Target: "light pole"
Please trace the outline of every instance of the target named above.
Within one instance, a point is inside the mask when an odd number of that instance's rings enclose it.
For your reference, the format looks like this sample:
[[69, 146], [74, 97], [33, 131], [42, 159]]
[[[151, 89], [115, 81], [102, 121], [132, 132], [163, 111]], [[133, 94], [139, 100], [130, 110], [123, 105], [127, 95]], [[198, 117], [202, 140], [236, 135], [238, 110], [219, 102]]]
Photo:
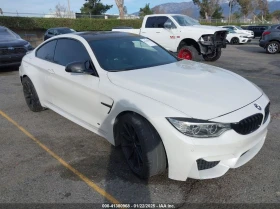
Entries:
[[70, 0], [68, 0], [68, 18], [72, 17], [71, 16], [70, 11]]
[[231, 18], [232, 8], [232, 0], [229, 0], [229, 19], [228, 17], [229, 24], [231, 22]]

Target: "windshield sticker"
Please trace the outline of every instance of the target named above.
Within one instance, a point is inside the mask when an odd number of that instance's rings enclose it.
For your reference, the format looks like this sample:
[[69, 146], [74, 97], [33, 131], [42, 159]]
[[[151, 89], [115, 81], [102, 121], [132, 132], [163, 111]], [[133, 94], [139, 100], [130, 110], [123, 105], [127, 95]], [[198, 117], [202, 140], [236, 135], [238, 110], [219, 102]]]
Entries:
[[152, 47], [157, 46], [157, 44], [156, 44], [150, 40], [148, 39], [139, 39], [148, 45]]

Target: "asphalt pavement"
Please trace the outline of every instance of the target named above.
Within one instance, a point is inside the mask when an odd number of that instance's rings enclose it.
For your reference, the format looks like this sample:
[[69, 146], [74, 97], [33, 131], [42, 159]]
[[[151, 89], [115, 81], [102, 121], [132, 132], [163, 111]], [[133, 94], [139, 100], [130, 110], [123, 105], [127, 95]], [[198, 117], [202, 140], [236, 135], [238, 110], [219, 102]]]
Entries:
[[[102, 203], [110, 203], [112, 198], [120, 203], [175, 203], [177, 207], [184, 207], [189, 203], [278, 203], [280, 208], [280, 120], [280, 54], [272, 55], [266, 54], [264, 49], [259, 47], [256, 38], [252, 43], [244, 45], [230, 46], [223, 50], [221, 58], [217, 61], [209, 64], [224, 68], [243, 76], [261, 87], [271, 100], [271, 112], [272, 120], [270, 124], [267, 139], [262, 149], [256, 157], [240, 168], [232, 169], [222, 177], [209, 180], [197, 180], [189, 179], [185, 182], [176, 181], [168, 179], [167, 172], [161, 175], [153, 177], [147, 181], [141, 180], [130, 171], [120, 149], [112, 146], [104, 139], [79, 126], [50, 110], [46, 110], [39, 113], [30, 112], [23, 97], [22, 88], [17, 70], [11, 69], [0, 69], [0, 115], [0, 203], [47, 203], [51, 204], [58, 203], [96, 203], [94, 207], [102, 209]], [[56, 155], [58, 159], [54, 158], [52, 153]], [[216, 96], [220, 96], [217, 91]]]

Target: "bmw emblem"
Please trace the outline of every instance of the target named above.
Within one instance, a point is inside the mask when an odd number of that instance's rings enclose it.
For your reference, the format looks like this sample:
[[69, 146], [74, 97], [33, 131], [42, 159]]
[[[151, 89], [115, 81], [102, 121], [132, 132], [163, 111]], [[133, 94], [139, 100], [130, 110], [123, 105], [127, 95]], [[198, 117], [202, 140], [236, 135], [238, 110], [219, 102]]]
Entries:
[[259, 104], [254, 104], [254, 105], [258, 110], [262, 110], [261, 106], [257, 105]]

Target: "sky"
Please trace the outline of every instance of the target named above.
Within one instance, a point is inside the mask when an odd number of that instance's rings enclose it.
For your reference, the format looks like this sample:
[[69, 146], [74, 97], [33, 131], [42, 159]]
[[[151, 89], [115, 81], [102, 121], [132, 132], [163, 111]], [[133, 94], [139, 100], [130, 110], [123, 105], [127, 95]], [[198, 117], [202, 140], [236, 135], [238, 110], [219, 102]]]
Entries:
[[[67, 6], [67, 0], [12, 0], [14, 1], [8, 0], [0, 0], [0, 8], [2, 8], [3, 12], [34, 13], [46, 14], [50, 12], [50, 9], [54, 10], [55, 6], [59, 3], [63, 5]], [[154, 7], [155, 6], [163, 3], [174, 2], [182, 2], [191, 1], [189, 0], [124, 0], [126, 6], [127, 6], [128, 11], [129, 15], [131, 13], [138, 12], [140, 8], [145, 6], [146, 3], [150, 3], [150, 7]], [[85, 3], [85, 0], [70, 0], [70, 7], [71, 11], [77, 12], [81, 12], [80, 11], [81, 6]], [[106, 13], [113, 14], [118, 14], [118, 10], [115, 4], [115, 0], [101, 0], [102, 3], [106, 4], [113, 5], [113, 8], [107, 11], [109, 12]]]

